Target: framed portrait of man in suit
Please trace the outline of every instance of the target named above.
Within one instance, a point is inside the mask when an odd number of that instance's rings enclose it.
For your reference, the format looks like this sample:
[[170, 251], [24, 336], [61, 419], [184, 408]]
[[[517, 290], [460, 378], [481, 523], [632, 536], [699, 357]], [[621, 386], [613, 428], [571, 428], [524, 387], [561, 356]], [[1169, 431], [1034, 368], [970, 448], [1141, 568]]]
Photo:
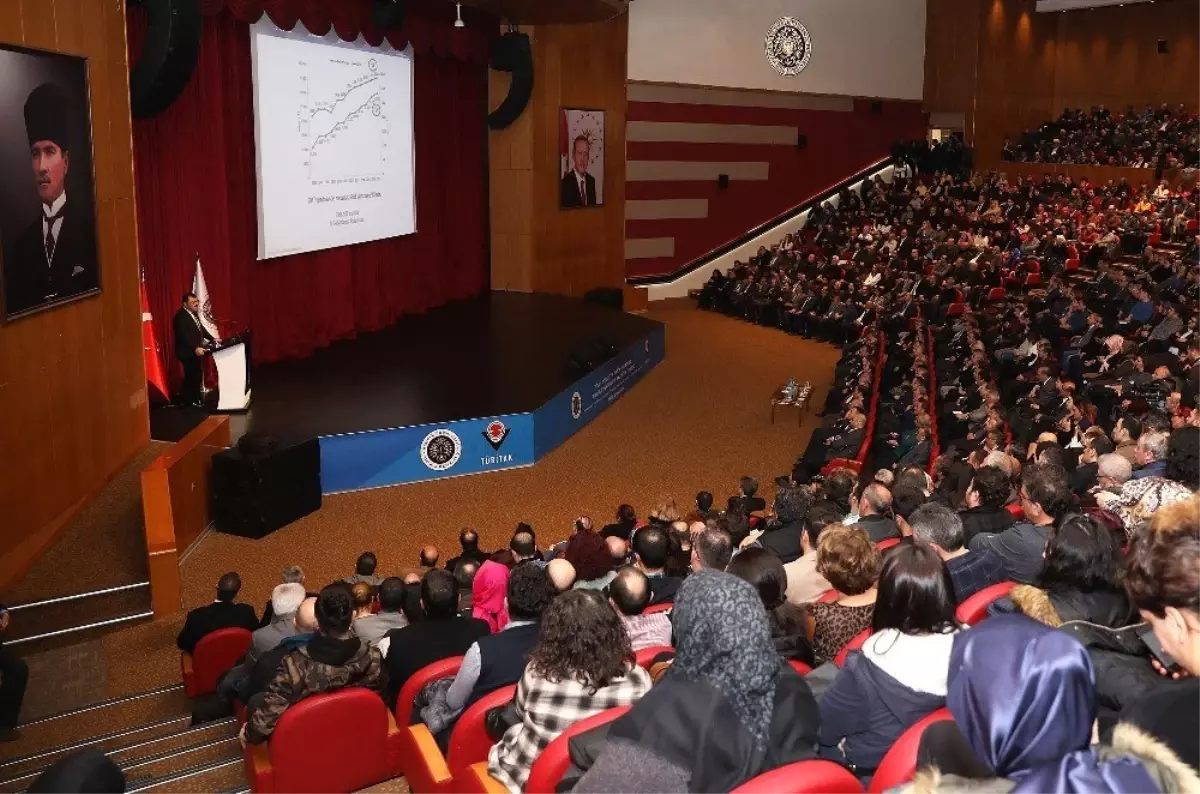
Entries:
[[0, 155], [0, 321], [8, 321], [100, 292], [100, 267], [96, 234], [93, 159], [87, 58], [4, 45], [0, 53]]
[[560, 158], [560, 209], [572, 209], [602, 206], [604, 201], [604, 143], [605, 125], [604, 110], [569, 108], [560, 108], [559, 120]]

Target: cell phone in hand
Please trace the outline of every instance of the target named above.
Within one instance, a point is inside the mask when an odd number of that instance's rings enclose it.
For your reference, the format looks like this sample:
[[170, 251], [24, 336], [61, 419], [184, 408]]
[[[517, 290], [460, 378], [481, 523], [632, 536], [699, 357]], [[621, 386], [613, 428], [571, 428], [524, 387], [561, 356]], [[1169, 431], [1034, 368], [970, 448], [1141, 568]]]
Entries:
[[1138, 630], [1138, 635], [1158, 661], [1168, 676], [1172, 675], [1181, 669], [1179, 663], [1164, 650], [1160, 641], [1148, 625]]

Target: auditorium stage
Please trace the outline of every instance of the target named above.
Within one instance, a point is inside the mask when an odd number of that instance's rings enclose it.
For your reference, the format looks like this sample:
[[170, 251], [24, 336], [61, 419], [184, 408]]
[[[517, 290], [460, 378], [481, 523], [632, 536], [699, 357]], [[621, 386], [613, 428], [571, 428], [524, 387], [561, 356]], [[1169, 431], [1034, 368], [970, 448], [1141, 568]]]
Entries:
[[[387, 329], [338, 342], [302, 360], [278, 362], [254, 368], [252, 375], [253, 406], [247, 413], [230, 417], [235, 438], [249, 431], [271, 435], [285, 447], [317, 437], [321, 442], [323, 491], [330, 493], [530, 465], [575, 432], [661, 361], [664, 350], [663, 324], [578, 299], [551, 295], [493, 292], [403, 319]], [[158, 407], [151, 412], [151, 435], [158, 440], [177, 441], [203, 418], [202, 412]], [[572, 355], [594, 356], [600, 342], [616, 354], [586, 375], [570, 365]]]

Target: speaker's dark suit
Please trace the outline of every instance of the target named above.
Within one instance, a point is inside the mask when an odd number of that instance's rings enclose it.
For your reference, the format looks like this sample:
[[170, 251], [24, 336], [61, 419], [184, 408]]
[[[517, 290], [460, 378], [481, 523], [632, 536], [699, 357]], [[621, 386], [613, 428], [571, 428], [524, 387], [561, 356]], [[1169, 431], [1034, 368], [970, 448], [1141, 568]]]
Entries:
[[248, 604], [216, 601], [208, 605], [191, 610], [186, 617], [185, 623], [177, 638], [177, 645], [182, 651], [192, 652], [199, 641], [206, 635], [219, 629], [233, 627], [246, 629], [252, 632], [258, 628], [258, 620], [253, 607]]
[[181, 307], [176, 313], [173, 319], [174, 348], [176, 357], [183, 363], [184, 376], [181, 388], [181, 397], [183, 402], [190, 404], [201, 400], [203, 374], [202, 358], [196, 355], [195, 348], [202, 347], [205, 341], [213, 341], [213, 337], [186, 308]]
[[[560, 207], [571, 208], [585, 206], [581, 199], [578, 180], [573, 169], [562, 177], [560, 188]], [[591, 174], [585, 173], [584, 178], [587, 201], [586, 206], [596, 206], [596, 186], [595, 179]]]
[[90, 211], [85, 205], [79, 207], [80, 212], [68, 212], [65, 204], [51, 263], [47, 262], [45, 240], [40, 217], [16, 239], [4, 261], [4, 272], [6, 305], [8, 313], [16, 313], [45, 303], [89, 291], [98, 286], [95, 233]]

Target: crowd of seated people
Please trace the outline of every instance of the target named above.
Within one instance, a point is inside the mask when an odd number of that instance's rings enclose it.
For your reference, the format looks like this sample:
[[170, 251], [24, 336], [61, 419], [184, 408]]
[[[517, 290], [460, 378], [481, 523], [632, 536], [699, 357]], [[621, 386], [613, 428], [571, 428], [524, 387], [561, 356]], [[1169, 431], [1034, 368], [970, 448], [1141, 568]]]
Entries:
[[[1095, 196], [1131, 212], [1124, 188], [923, 173], [827, 208], [803, 232], [710, 283], [700, 299], [712, 308], [844, 346], [811, 447], [769, 495], [745, 476], [727, 502], [701, 490], [690, 513], [663, 499], [643, 519], [626, 503], [606, 527], [580, 515], [560, 542], [542, 545], [529, 525], [519, 525], [504, 549], [486, 553], [482, 533], [468, 528], [444, 570], [436, 549], [422, 549], [419, 566], [388, 577], [373, 555], [361, 557], [354, 576], [308, 597], [293, 571], [272, 595], [274, 632], [256, 636], [256, 655], [226, 676], [221, 689], [247, 705], [246, 742], [267, 742], [282, 713], [306, 695], [356, 686], [378, 691], [391, 708], [404, 684], [431, 662], [464, 656], [455, 673], [424, 688], [400, 722], [425, 724], [444, 747], [466, 707], [503, 687], [516, 686], [515, 700], [498, 718], [487, 772], [508, 790], [521, 791], [540, 752], [577, 721], [619, 706], [630, 710], [598, 733], [572, 773], [576, 791], [727, 791], [761, 773], [800, 759], [831, 758], [868, 782], [890, 748], [913, 724], [946, 706], [951, 729], [931, 730], [921, 757], [938, 765], [920, 774], [1040, 782], [1039, 791], [1082, 791], [1123, 763], [1135, 782], [1114, 791], [1197, 787], [1196, 675], [1200, 670], [1200, 463], [1194, 277], [1171, 268], [1156, 282], [1154, 251], [1119, 264], [1110, 250], [1099, 255], [1106, 276], [1073, 280], [1066, 262]], [[259, 628], [253, 608], [236, 606], [237, 581], [223, 576], [217, 601], [191, 615], [179, 646], [192, 649], [206, 631], [229, 625]], [[971, 628], [956, 610], [998, 586], [986, 618]], [[1062, 724], [1046, 742], [1007, 705], [1019, 693], [1041, 726]], [[1013, 273], [1029, 273], [1036, 258], [1044, 283], [1005, 287]], [[670, 645], [646, 675], [636, 652]], [[1007, 742], [1038, 742], [1032, 756]], [[1133, 309], [1147, 297], [1151, 315]]]
[[1138, 168], [1194, 168], [1200, 165], [1200, 118], [1181, 107], [1173, 109], [1164, 105], [1157, 108], [1149, 107], [1139, 111], [1132, 108], [1115, 113], [1102, 106], [1090, 110], [1066, 109], [1056, 120], [1045, 123], [1039, 129], [1023, 132], [1017, 141], [1005, 140], [1001, 158], [1007, 161], [1099, 165]]

